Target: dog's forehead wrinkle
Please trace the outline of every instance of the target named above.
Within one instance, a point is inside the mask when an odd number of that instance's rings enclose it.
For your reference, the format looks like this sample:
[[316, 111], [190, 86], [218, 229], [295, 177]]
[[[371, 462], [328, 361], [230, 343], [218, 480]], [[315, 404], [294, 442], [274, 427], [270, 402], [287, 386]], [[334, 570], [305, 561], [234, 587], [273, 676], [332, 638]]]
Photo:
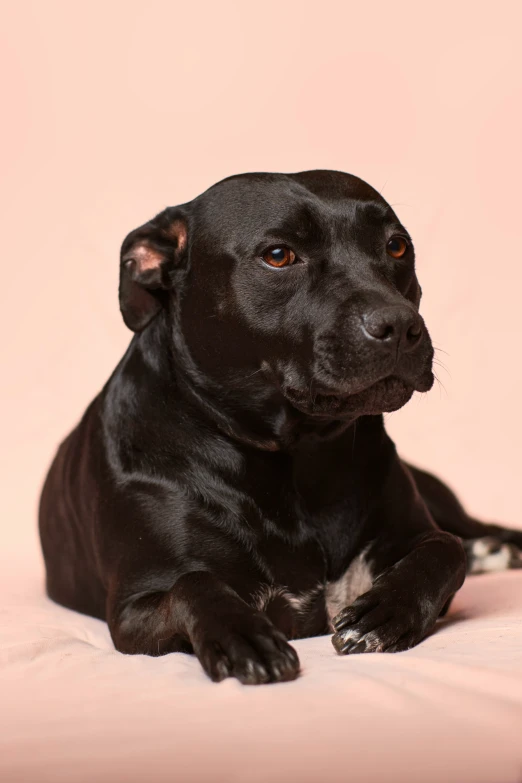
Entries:
[[219, 220], [213, 219], [207, 214], [202, 221], [203, 236], [206, 244], [217, 242], [224, 251], [238, 257], [248, 257], [271, 245], [279, 243], [299, 248], [317, 248], [327, 245], [331, 239], [329, 224], [323, 215], [316, 209], [312, 209], [309, 204], [297, 203], [286, 203], [279, 208], [271, 200], [257, 199], [254, 204], [243, 203], [239, 205], [223, 205]]
[[398, 221], [392, 209], [373, 188], [357, 178], [341, 172], [319, 171], [288, 175], [260, 174], [240, 175], [221, 181], [194, 200], [194, 210], [204, 230], [214, 232], [229, 239], [233, 233], [237, 234], [238, 223], [244, 228], [243, 234], [263, 234], [284, 237], [285, 233], [303, 240], [311, 238], [325, 240], [340, 232], [344, 235], [348, 230], [372, 225], [376, 227], [390, 221]]

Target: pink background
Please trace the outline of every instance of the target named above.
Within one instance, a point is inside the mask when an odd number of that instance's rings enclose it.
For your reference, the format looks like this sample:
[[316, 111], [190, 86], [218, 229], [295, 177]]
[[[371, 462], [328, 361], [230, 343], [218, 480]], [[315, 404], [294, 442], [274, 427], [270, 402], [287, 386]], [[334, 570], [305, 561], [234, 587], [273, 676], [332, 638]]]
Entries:
[[519, 40], [522, 18], [519, 3], [417, 2], [208, 2], [25, 2], [2, 3], [0, 26], [0, 77], [2, 94], [0, 215], [2, 219], [2, 477], [1, 550], [13, 566], [22, 552], [37, 556], [36, 505], [43, 476], [54, 450], [110, 374], [130, 339], [117, 307], [118, 249], [125, 234], [164, 207], [188, 200], [225, 175], [252, 170], [294, 171], [322, 167], [352, 171], [372, 183], [393, 205], [414, 237], [424, 295], [422, 310], [446, 368], [437, 371], [444, 388], [434, 390], [387, 419], [402, 454], [451, 481], [473, 513], [522, 527], [520, 477], [522, 440], [520, 334], [521, 237], [519, 188], [522, 181], [522, 53]]

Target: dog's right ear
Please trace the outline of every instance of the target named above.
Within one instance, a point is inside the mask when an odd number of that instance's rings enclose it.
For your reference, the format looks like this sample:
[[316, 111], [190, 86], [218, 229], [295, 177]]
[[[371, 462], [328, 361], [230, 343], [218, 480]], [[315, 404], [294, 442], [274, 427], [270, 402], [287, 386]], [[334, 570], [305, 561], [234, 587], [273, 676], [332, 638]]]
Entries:
[[120, 257], [120, 271], [119, 294], [120, 308], [125, 324], [132, 330], [136, 332], [142, 331], [159, 312], [165, 304], [168, 292], [173, 287], [176, 269], [182, 264], [187, 252], [188, 238], [188, 229], [187, 216], [182, 208], [168, 208], [153, 219], [130, 233], [123, 242]]

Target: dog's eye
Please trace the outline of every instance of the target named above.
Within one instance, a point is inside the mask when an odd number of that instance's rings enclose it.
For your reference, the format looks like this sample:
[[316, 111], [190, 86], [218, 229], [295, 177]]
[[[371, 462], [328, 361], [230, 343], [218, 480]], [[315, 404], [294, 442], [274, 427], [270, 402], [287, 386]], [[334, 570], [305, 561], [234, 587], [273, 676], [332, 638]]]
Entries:
[[294, 263], [296, 259], [296, 255], [290, 248], [284, 247], [275, 247], [265, 252], [262, 259], [269, 265], [278, 268], [288, 266]]
[[396, 259], [402, 258], [405, 254], [408, 248], [408, 244], [407, 240], [400, 236], [396, 236], [391, 238], [388, 242], [386, 246], [386, 250], [389, 255]]

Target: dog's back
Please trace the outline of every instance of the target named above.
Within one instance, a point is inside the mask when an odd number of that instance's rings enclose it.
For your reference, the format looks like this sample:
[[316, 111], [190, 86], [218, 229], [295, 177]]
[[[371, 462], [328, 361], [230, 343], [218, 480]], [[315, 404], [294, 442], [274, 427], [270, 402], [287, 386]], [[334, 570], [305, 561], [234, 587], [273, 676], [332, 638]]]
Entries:
[[88, 408], [77, 426], [59, 446], [43, 486], [39, 509], [39, 530], [46, 571], [46, 590], [52, 599], [67, 607], [101, 619], [105, 618], [106, 593], [98, 566], [96, 547], [96, 514], [95, 507], [100, 488], [95, 482], [89, 463], [93, 457], [95, 441], [100, 439], [96, 429], [99, 425], [99, 396]]

